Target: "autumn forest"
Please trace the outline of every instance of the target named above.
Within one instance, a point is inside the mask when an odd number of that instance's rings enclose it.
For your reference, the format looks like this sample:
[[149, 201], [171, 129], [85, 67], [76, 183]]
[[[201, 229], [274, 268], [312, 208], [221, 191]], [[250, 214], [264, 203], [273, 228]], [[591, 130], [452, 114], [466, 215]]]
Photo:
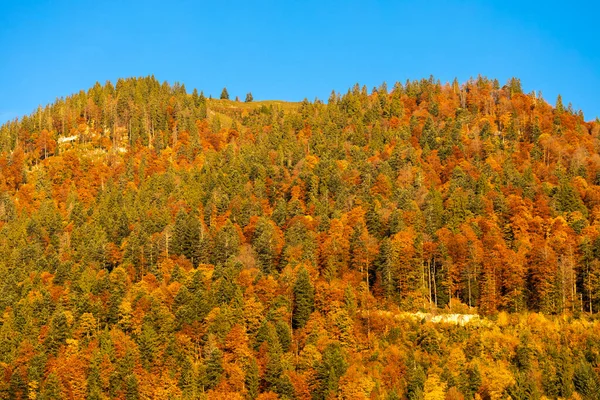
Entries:
[[539, 92], [524, 93], [518, 78], [504, 83], [482, 77], [464, 82], [442, 83], [433, 78], [368, 88], [357, 85], [324, 101], [255, 101], [250, 93], [232, 101], [226, 88], [218, 100], [179, 84], [161, 83], [152, 76], [101, 83], [0, 126], [0, 399], [449, 399], [600, 399], [600, 120], [589, 121], [560, 97], [547, 102]]

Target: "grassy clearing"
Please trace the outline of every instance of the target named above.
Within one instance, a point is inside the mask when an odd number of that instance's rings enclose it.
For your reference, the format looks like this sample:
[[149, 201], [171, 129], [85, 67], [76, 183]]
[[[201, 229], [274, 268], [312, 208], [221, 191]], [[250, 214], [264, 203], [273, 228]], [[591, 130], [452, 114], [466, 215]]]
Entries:
[[290, 102], [275, 100], [254, 101], [248, 103], [240, 101], [239, 102], [230, 100], [208, 99], [207, 102], [208, 108], [217, 110], [224, 109], [246, 111], [251, 111], [261, 107], [262, 106], [280, 108], [285, 112], [289, 112], [297, 110], [301, 103], [299, 102]]
[[249, 113], [262, 107], [272, 107], [276, 109], [282, 110], [286, 113], [290, 113], [295, 111], [299, 108], [300, 104], [299, 102], [290, 102], [274, 100], [257, 101], [249, 102], [215, 99], [207, 99], [207, 107], [208, 117], [211, 121], [218, 116], [221, 126], [228, 128], [232, 126], [234, 117], [238, 118], [242, 116], [246, 113]]

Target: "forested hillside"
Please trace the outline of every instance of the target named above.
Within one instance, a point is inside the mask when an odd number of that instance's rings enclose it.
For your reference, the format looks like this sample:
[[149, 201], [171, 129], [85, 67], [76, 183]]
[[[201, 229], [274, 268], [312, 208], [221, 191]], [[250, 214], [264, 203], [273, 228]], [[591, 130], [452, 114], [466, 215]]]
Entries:
[[[486, 78], [444, 85], [432, 79], [370, 89], [357, 85], [343, 95], [332, 93], [327, 102], [266, 102], [219, 100], [147, 77], [94, 86], [0, 127], [0, 398], [19, 399], [197, 398], [204, 399], [459, 399], [600, 398], [600, 200], [600, 121], [587, 122], [559, 97], [554, 107], [536, 93], [524, 94], [517, 78], [502, 85]], [[423, 321], [417, 312], [480, 314], [469, 323]]]

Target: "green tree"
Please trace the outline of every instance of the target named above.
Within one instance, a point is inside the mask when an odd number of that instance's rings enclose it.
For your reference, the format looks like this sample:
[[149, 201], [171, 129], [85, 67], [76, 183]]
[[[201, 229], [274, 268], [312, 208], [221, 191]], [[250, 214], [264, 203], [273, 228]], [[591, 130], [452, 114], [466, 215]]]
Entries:
[[224, 87], [221, 93], [220, 98], [221, 99], [229, 100], [229, 94], [226, 87]]
[[339, 344], [329, 344], [323, 352], [322, 360], [317, 367], [316, 372], [316, 380], [318, 383], [317, 389], [313, 393], [313, 398], [317, 400], [325, 399], [329, 398], [331, 394], [336, 394], [340, 377], [344, 375], [348, 367], [348, 364], [345, 359], [344, 354]]
[[213, 258], [213, 262], [216, 264], [224, 264], [230, 257], [235, 256], [239, 253], [240, 245], [240, 238], [233, 223], [228, 219], [224, 226], [216, 233], [214, 240], [214, 245], [212, 250]]
[[581, 361], [575, 369], [573, 379], [574, 386], [578, 393], [584, 396], [584, 399], [596, 399], [600, 398], [600, 379], [590, 364], [586, 361]]
[[260, 375], [258, 365], [255, 358], [252, 358], [251, 362], [246, 371], [245, 382], [247, 390], [247, 397], [252, 400], [256, 399], [259, 393]]
[[142, 365], [149, 371], [154, 364], [154, 362], [158, 349], [158, 338], [157, 334], [154, 329], [150, 323], [144, 323], [142, 329], [142, 333], [139, 335], [138, 344], [140, 350], [140, 354], [142, 361]]
[[70, 329], [67, 317], [64, 311], [60, 310], [57, 310], [52, 317], [50, 324], [50, 328], [45, 342], [46, 346], [51, 353], [55, 353], [61, 345], [65, 343], [66, 339], [70, 336]]
[[128, 400], [136, 400], [140, 398], [138, 388], [138, 384], [136, 376], [133, 374], [131, 374], [126, 377], [125, 381], [126, 387], [125, 399]]
[[568, 212], [581, 211], [585, 215], [587, 214], [587, 210], [580, 197], [578, 193], [571, 184], [567, 178], [562, 178], [558, 187], [556, 195], [557, 209], [562, 212]]
[[173, 253], [176, 254], [183, 255], [196, 265], [199, 260], [200, 230], [201, 232], [200, 222], [194, 213], [188, 213], [180, 209], [176, 217], [171, 248]]
[[209, 389], [216, 387], [218, 383], [223, 372], [222, 361], [222, 354], [220, 350], [214, 347], [210, 352], [207, 360], [206, 361], [205, 387]]
[[275, 266], [277, 259], [277, 250], [279, 238], [274, 225], [268, 218], [261, 218], [257, 224], [253, 239], [252, 244], [256, 253], [256, 258], [259, 266], [264, 273], [271, 273], [275, 272]]
[[267, 362], [265, 368], [265, 374], [264, 378], [268, 389], [271, 390], [276, 391], [280, 381], [283, 370], [281, 359], [283, 352], [275, 326], [270, 321], [267, 325], [267, 338], [266, 342], [267, 348]]
[[305, 326], [314, 310], [314, 288], [310, 281], [310, 277], [306, 268], [302, 267], [299, 272], [293, 287], [294, 297], [292, 320], [292, 324], [295, 329], [301, 328]]
[[564, 106], [562, 100], [562, 96], [559, 94], [557, 97], [557, 98], [555, 106], [556, 112], [560, 114], [564, 112]]
[[62, 393], [60, 386], [60, 382], [58, 376], [53, 372], [48, 375], [45, 381], [40, 394], [40, 400], [59, 400], [63, 398]]
[[247, 94], [245, 98], [245, 102], [252, 102], [253, 100], [253, 96], [251, 92], [247, 93]]

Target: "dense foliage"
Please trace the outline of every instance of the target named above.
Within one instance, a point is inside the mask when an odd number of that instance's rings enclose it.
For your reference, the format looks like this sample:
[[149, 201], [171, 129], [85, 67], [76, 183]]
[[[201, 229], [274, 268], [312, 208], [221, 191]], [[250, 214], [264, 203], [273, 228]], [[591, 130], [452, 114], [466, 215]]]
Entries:
[[[553, 108], [540, 95], [523, 93], [517, 78], [502, 86], [486, 78], [444, 85], [431, 79], [375, 88], [370, 93], [357, 85], [342, 96], [333, 92], [326, 105], [320, 101], [295, 103], [228, 100], [226, 88], [218, 101], [150, 77], [98, 84], [0, 128], [0, 398], [210, 398], [387, 399], [554, 398], [599, 398], [600, 390], [600, 234], [600, 121], [588, 122], [559, 98]], [[466, 324], [425, 321], [418, 311], [485, 315]]]

